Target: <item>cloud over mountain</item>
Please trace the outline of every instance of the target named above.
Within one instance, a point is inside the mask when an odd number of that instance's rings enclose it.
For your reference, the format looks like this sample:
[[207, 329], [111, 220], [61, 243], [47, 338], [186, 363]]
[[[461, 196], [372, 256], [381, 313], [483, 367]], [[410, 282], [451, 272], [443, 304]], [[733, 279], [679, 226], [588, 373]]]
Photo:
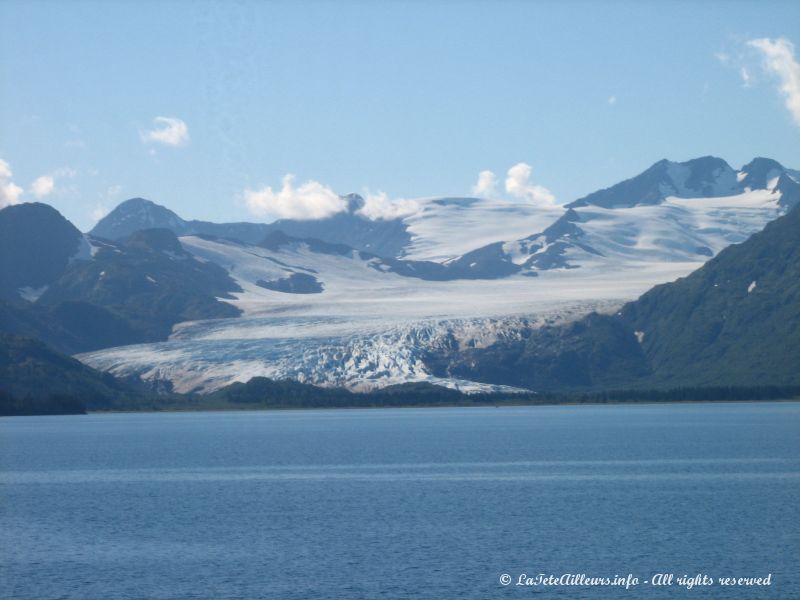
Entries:
[[479, 174], [477, 183], [473, 186], [472, 191], [473, 194], [480, 197], [490, 197], [496, 194], [497, 177], [491, 170], [483, 170]]
[[370, 220], [390, 220], [404, 217], [415, 213], [420, 210], [420, 206], [418, 202], [414, 200], [404, 199], [398, 199], [394, 200], [390, 199], [386, 193], [382, 192], [375, 194], [367, 193], [364, 198], [364, 203], [362, 207], [355, 212], [360, 215]]
[[[505, 192], [515, 198], [527, 200], [534, 204], [548, 206], [555, 204], [555, 197], [548, 189], [543, 186], [535, 184], [531, 181], [532, 168], [528, 163], [520, 162], [508, 169], [504, 185]], [[497, 195], [497, 176], [490, 170], [484, 170], [479, 173], [478, 179], [471, 192], [478, 197], [493, 197]]]
[[294, 186], [295, 174], [286, 174], [282, 180], [282, 187], [277, 191], [268, 185], [258, 190], [244, 190], [244, 200], [249, 210], [256, 216], [263, 217], [301, 219], [322, 219], [347, 209], [347, 202], [328, 187], [314, 180], [309, 180], [298, 187]]
[[508, 170], [505, 182], [505, 191], [512, 196], [519, 198], [526, 199], [535, 204], [542, 205], [553, 205], [555, 202], [555, 197], [546, 187], [531, 183], [532, 167], [526, 163], [522, 162], [515, 165]]

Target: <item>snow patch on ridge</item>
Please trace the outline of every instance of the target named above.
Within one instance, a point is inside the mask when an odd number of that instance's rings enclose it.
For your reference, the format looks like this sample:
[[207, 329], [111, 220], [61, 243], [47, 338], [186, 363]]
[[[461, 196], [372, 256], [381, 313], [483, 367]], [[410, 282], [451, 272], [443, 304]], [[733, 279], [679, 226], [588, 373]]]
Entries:
[[42, 294], [48, 289], [49, 285], [46, 285], [36, 288], [29, 286], [23, 287], [18, 289], [19, 295], [25, 300], [32, 303], [37, 301]]

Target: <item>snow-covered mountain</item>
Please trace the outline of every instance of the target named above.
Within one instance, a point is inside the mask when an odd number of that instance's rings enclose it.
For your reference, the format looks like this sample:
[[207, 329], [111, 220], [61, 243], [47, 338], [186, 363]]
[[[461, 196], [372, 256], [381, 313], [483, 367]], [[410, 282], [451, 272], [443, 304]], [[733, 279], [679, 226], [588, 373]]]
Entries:
[[492, 251], [497, 259], [509, 261], [523, 269], [536, 271], [597, 265], [648, 264], [655, 262], [693, 262], [714, 256], [728, 245], [741, 242], [800, 201], [800, 184], [793, 178], [794, 174], [773, 160], [757, 158], [737, 172], [720, 159], [706, 157], [682, 163], [660, 161], [638, 176], [569, 204], [559, 219], [541, 232], [504, 243], [501, 251], [495, 246], [487, 246], [483, 251]]
[[361, 197], [349, 195], [347, 211], [319, 221], [280, 221], [269, 224], [198, 225], [144, 200], [129, 201], [110, 214], [92, 233], [119, 236], [138, 224], [164, 226], [180, 234], [180, 245], [196, 262], [222, 266], [234, 284], [220, 301], [241, 310], [241, 317], [179, 323], [166, 341], [107, 349], [79, 355], [89, 365], [118, 374], [172, 382], [178, 391], [208, 391], [258, 375], [361, 389], [409, 381], [431, 381], [465, 389], [481, 389], [465, 381], [437, 379], [425, 361], [429, 353], [442, 348], [481, 347], [503, 339], [514, 339], [539, 326], [576, 319], [590, 311], [610, 312], [654, 286], [687, 275], [728, 245], [742, 241], [800, 201], [797, 174], [768, 159], [756, 159], [737, 172], [720, 159], [708, 157], [680, 163], [661, 161], [636, 177], [568, 204], [545, 209], [525, 203], [473, 198], [434, 198], [414, 200], [415, 210], [391, 220], [367, 218]]
[[606, 208], [617, 208], [658, 204], [669, 198], [704, 198], [733, 196], [750, 190], [774, 188], [780, 175], [796, 176], [796, 172], [786, 169], [775, 160], [759, 157], [754, 159], [737, 172], [723, 159], [711, 155], [683, 162], [675, 162], [664, 159], [656, 163], [640, 174], [606, 189], [599, 190], [568, 204], [567, 208], [594, 206]]
[[132, 198], [121, 203], [112, 211], [100, 220], [89, 233], [94, 236], [111, 240], [123, 239], [135, 232], [144, 229], [161, 228], [170, 230], [178, 236], [189, 232], [189, 224], [172, 211], [151, 201], [141, 198]]
[[721, 158], [707, 156], [679, 163], [664, 159], [656, 163], [637, 176], [619, 183], [609, 188], [594, 192], [567, 205], [568, 209], [590, 205], [607, 208], [615, 208], [657, 204], [669, 197], [688, 198], [723, 196], [729, 196], [741, 191], [736, 172]]

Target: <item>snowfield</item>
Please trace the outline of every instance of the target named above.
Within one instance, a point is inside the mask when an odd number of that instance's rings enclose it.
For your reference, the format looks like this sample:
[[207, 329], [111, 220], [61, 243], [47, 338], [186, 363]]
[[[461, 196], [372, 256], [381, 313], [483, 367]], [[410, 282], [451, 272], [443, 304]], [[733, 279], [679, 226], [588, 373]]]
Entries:
[[456, 258], [472, 250], [492, 243], [524, 237], [545, 228], [561, 216], [565, 210], [562, 206], [542, 207], [520, 200], [513, 201], [479, 198], [425, 198], [417, 201], [420, 211], [403, 219], [413, 239], [403, 258], [441, 262]]

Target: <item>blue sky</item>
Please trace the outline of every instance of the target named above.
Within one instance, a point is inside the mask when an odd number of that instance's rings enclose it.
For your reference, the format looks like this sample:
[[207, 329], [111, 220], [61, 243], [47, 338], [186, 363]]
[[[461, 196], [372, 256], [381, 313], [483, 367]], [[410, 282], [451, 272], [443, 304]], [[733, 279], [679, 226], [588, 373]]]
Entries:
[[523, 162], [531, 166], [530, 179], [562, 203], [634, 175], [662, 157], [681, 160], [708, 154], [724, 157], [736, 168], [760, 154], [800, 169], [800, 118], [790, 110], [792, 62], [770, 69], [764, 53], [747, 41], [765, 38], [800, 44], [800, 2], [236, 2], [17, 2], [0, 2], [0, 160], [0, 182], [16, 201], [43, 199], [86, 230], [96, 217], [128, 197], [141, 196], [169, 206], [185, 217], [222, 221], [267, 219], [246, 202], [247, 190], [279, 189], [286, 173], [296, 174], [295, 187], [313, 180], [321, 191], [385, 193], [389, 199], [471, 194], [480, 172], [491, 169], [502, 183], [509, 168]]

